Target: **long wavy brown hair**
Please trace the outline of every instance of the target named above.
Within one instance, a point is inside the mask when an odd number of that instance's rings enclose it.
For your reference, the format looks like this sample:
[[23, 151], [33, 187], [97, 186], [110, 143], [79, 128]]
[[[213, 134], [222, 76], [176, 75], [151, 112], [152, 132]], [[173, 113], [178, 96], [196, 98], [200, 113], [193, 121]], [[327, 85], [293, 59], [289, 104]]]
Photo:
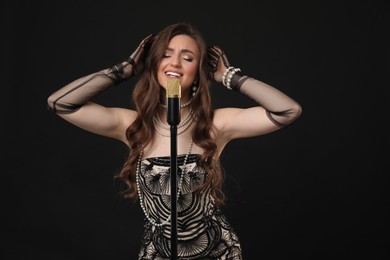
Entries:
[[157, 78], [157, 71], [159, 63], [163, 57], [170, 40], [175, 36], [180, 35], [186, 35], [195, 40], [200, 51], [200, 61], [198, 71], [198, 89], [190, 105], [195, 114], [197, 120], [193, 131], [193, 142], [204, 150], [200, 158], [199, 163], [207, 173], [207, 180], [199, 189], [199, 191], [206, 187], [211, 186], [211, 193], [217, 204], [224, 204], [225, 196], [222, 190], [223, 176], [223, 172], [220, 167], [217, 146], [214, 139], [213, 123], [214, 111], [212, 105], [210, 91], [210, 79], [208, 75], [207, 54], [207, 46], [200, 32], [191, 25], [186, 23], [179, 23], [170, 25], [155, 35], [154, 40], [149, 49], [145, 58], [145, 67], [137, 83], [133, 92], [133, 100], [138, 114], [135, 120], [128, 128], [126, 132], [126, 136], [130, 145], [129, 155], [122, 168], [116, 176], [126, 184], [126, 187], [122, 194], [126, 198], [135, 199], [138, 195], [136, 184], [136, 171], [138, 159], [141, 151], [145, 147], [153, 140], [155, 134], [155, 130], [153, 126], [152, 118], [158, 111], [158, 106], [165, 97], [165, 93], [163, 89], [160, 85]]

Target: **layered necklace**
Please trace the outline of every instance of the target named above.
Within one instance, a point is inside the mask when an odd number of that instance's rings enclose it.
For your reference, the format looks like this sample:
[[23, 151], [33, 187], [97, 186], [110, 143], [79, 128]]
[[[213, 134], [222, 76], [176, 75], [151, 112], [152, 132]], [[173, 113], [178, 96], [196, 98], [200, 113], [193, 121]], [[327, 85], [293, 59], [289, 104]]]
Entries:
[[[194, 113], [192, 109], [193, 108], [190, 108], [186, 116], [177, 126], [178, 131], [177, 135], [179, 135], [183, 133], [190, 127], [192, 122], [194, 119]], [[163, 123], [158, 115], [154, 115], [153, 118], [153, 123], [154, 127], [158, 134], [165, 137], [170, 137], [170, 134], [166, 134], [160, 131], [159, 127], [160, 127], [166, 130], [170, 130], [170, 126]]]
[[[136, 183], [140, 204], [140, 205], [145, 216], [152, 225], [156, 227], [160, 227], [164, 225], [169, 223], [171, 218], [170, 214], [165, 221], [159, 223], [155, 220], [151, 218], [148, 214], [144, 205], [144, 202], [142, 194], [140, 187], [140, 181], [141, 163], [143, 154], [143, 150], [141, 150], [137, 163], [136, 176]], [[191, 137], [191, 141], [186, 155], [185, 156], [182, 168], [182, 172], [179, 180], [177, 194], [177, 198], [178, 200], [181, 193], [182, 187], [185, 171], [185, 167], [187, 163], [188, 158], [191, 152], [193, 144], [193, 140]]]
[[[136, 184], [141, 207], [143, 212], [145, 216], [152, 225], [156, 227], [160, 227], [170, 222], [171, 216], [169, 215], [166, 220], [159, 223], [154, 219], [149, 216], [144, 205], [144, 201], [140, 187], [140, 180], [141, 163], [143, 154], [143, 150], [141, 150], [137, 163], [136, 176]], [[195, 117], [192, 108], [190, 108], [186, 116], [177, 126], [178, 131], [177, 135], [184, 133], [191, 125]], [[189, 147], [182, 166], [182, 173], [178, 182], [177, 199], [179, 199], [181, 192], [185, 171], [185, 167], [187, 163], [188, 158], [191, 152], [193, 144], [193, 140], [192, 137], [190, 142]], [[170, 137], [170, 134], [166, 134], [160, 131], [160, 127], [166, 130], [170, 130], [170, 126], [163, 123], [157, 113], [153, 117], [153, 124], [156, 132], [162, 136], [166, 137]], [[189, 105], [193, 101], [190, 99], [189, 101], [179, 107], [183, 108]], [[161, 104], [162, 107], [167, 108], [166, 104]]]
[[[185, 103], [180, 105], [180, 108], [183, 108], [187, 106], [191, 103], [193, 99], [191, 98], [190, 100]], [[160, 104], [163, 108], [167, 108], [167, 105], [160, 103]]]

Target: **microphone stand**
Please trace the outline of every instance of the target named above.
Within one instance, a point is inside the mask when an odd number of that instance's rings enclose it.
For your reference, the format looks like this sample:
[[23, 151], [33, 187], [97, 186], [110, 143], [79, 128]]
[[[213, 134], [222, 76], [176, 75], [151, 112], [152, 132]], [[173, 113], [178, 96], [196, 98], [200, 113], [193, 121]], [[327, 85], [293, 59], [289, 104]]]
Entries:
[[171, 136], [171, 148], [170, 165], [171, 187], [171, 260], [176, 260], [177, 252], [177, 169], [178, 171], [177, 164], [177, 126], [173, 124], [170, 128]]
[[171, 260], [177, 260], [177, 194], [177, 174], [178, 170], [177, 161], [177, 126], [180, 122], [180, 98], [181, 94], [180, 81], [176, 79], [171, 79], [167, 81], [167, 121], [170, 126], [170, 144], [171, 148], [170, 163], [171, 189]]

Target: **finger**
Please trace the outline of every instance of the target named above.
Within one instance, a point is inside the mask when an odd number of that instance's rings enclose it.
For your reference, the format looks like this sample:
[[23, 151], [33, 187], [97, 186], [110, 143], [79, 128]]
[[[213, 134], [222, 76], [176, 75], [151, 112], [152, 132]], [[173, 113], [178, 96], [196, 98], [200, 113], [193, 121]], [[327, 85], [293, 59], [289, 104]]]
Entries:
[[209, 58], [209, 62], [214, 63], [212, 64], [217, 64], [219, 59], [219, 57], [217, 56], [211, 56], [210, 54]]
[[153, 34], [149, 34], [148, 36], [143, 39], [142, 43], [144, 43], [150, 40], [154, 35]]
[[209, 54], [215, 57], [219, 57], [221, 54], [217, 49], [213, 47], [214, 48], [210, 48], [208, 52], [209, 52]]
[[211, 60], [211, 62], [216, 64], [218, 61], [220, 57], [214, 50], [210, 49], [208, 51], [208, 57], [210, 62]]

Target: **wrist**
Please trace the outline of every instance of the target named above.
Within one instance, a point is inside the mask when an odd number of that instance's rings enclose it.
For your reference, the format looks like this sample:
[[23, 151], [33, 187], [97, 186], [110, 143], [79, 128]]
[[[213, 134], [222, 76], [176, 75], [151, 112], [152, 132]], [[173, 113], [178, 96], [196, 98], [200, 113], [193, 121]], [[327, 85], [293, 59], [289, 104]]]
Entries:
[[230, 66], [225, 71], [222, 77], [222, 83], [226, 88], [230, 90], [234, 90], [239, 91], [240, 87], [247, 77], [242, 74], [240, 68], [237, 68]]
[[108, 70], [108, 75], [113, 81], [115, 85], [116, 85], [126, 80], [132, 76], [133, 74], [133, 66], [127, 62], [122, 62], [115, 65]]
[[242, 85], [249, 77], [240, 73], [236, 73], [233, 77], [230, 85], [232, 89], [238, 92], [242, 91], [240, 90]]

